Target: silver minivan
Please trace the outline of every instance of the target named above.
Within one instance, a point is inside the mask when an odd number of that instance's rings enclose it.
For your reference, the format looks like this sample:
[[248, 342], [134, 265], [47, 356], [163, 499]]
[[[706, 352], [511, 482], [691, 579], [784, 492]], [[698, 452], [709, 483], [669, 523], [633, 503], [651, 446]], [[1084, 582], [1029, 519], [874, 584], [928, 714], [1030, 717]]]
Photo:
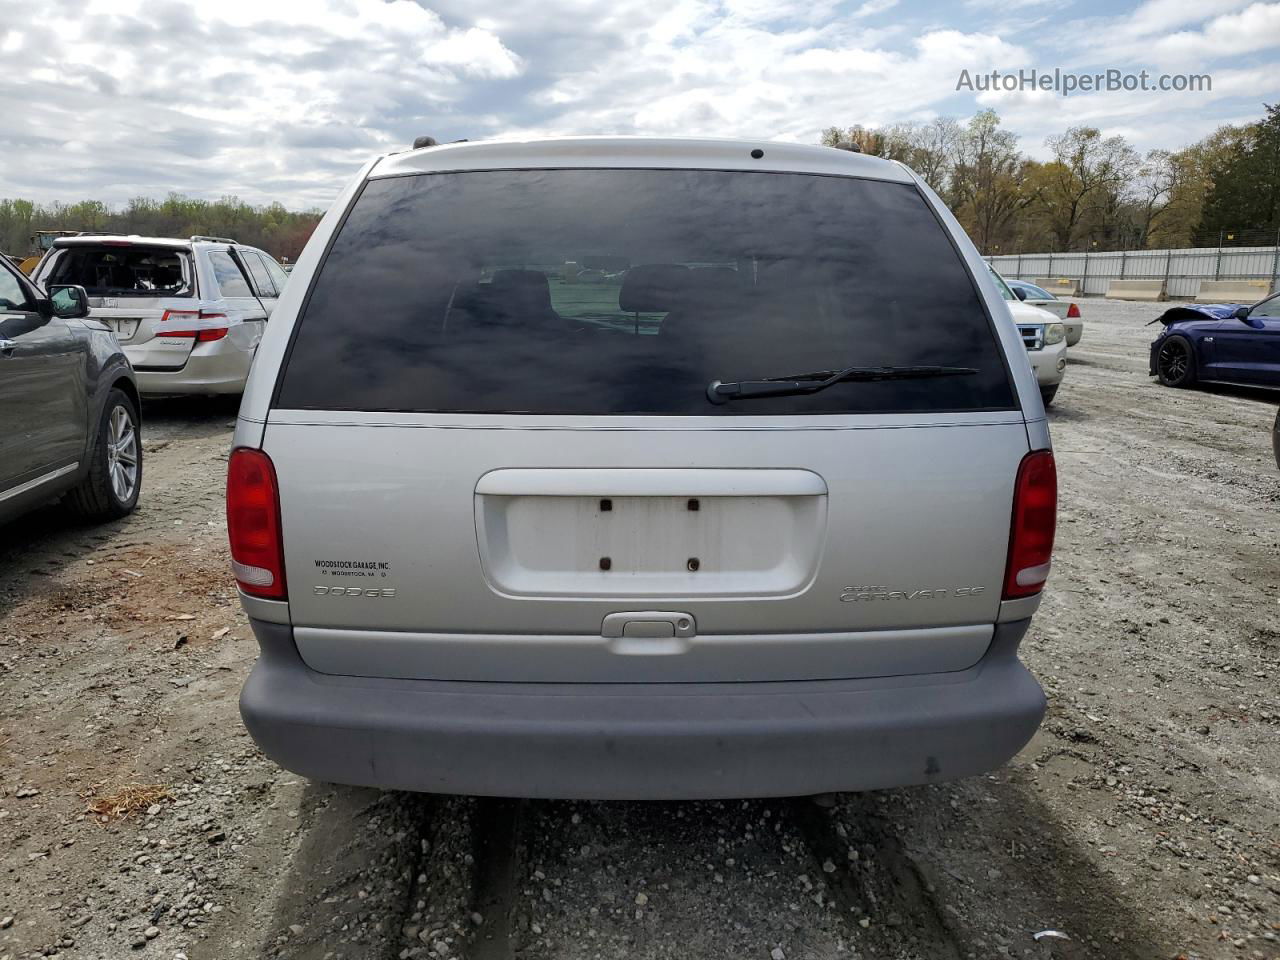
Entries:
[[265, 252], [227, 238], [195, 236], [185, 239], [116, 235], [88, 234], [58, 238], [33, 272], [34, 281], [44, 284], [78, 284], [89, 293], [90, 317], [114, 330], [136, 373], [142, 394], [237, 394], [242, 392], [263, 331], [288, 278], [281, 267]]
[[1050, 569], [1057, 481], [1042, 401], [1016, 326], [984, 262], [943, 204], [913, 172], [898, 163], [826, 147], [719, 140], [570, 138], [434, 146], [375, 159], [346, 188], [314, 233], [268, 326], [239, 413], [226, 493], [233, 568], [262, 653], [241, 694], [242, 718], [264, 752], [286, 768], [318, 780], [434, 792], [526, 797], [681, 798], [797, 795], [935, 782], [994, 769], [1027, 744], [1045, 711], [1042, 689], [1016, 656]]

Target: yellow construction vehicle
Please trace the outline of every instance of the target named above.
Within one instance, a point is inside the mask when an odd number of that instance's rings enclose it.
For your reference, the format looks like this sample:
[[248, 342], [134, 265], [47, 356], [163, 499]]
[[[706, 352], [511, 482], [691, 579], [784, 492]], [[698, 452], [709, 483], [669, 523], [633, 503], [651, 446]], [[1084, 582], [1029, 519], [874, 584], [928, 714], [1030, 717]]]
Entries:
[[25, 275], [30, 275], [45, 253], [50, 249], [57, 238], [78, 235], [80, 231], [68, 230], [44, 229], [35, 231], [31, 238], [31, 254], [19, 262], [19, 268]]

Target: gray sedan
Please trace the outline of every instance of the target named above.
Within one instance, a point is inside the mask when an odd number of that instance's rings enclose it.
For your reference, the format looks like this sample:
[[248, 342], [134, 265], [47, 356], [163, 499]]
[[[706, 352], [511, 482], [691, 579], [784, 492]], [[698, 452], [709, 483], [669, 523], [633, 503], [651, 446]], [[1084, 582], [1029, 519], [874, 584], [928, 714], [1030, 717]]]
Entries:
[[0, 424], [0, 524], [61, 495], [67, 508], [93, 521], [119, 518], [135, 509], [141, 484], [142, 466], [138, 391], [133, 371], [114, 334], [106, 325], [88, 319], [88, 294], [79, 286], [52, 286], [47, 294], [6, 261], [0, 261]]

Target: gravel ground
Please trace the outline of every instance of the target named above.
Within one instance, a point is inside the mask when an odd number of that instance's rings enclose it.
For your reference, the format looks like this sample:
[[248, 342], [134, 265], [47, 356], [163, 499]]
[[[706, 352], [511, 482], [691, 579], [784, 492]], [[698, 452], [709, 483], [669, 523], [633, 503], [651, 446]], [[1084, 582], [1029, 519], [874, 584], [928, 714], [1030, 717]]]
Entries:
[[[1275, 399], [1237, 390], [1165, 391], [1145, 376], [1151, 306], [1082, 300], [1087, 326], [1051, 415], [1062, 497], [1054, 576], [1023, 653], [1050, 696], [1042, 731], [1013, 763], [990, 776], [932, 787], [782, 801], [652, 804], [503, 801], [429, 797], [308, 784], [263, 760], [239, 724], [234, 699], [257, 651], [227, 575], [221, 489], [234, 406], [202, 400], [147, 403], [144, 499], [134, 517], [98, 528], [78, 528], [51, 506], [0, 531], [0, 960], [27, 958], [442, 958], [556, 960], [599, 958], [1165, 958], [1280, 958], [1280, 522], [1280, 479], [1267, 440]], [[1049, 928], [1070, 938], [1033, 938]]]

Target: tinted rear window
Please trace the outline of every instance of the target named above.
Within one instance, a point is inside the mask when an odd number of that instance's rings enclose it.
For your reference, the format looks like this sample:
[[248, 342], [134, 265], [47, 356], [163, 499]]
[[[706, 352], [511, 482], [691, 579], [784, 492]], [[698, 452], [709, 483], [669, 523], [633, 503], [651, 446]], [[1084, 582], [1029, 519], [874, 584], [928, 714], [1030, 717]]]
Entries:
[[[534, 170], [419, 175], [370, 181], [352, 208], [316, 278], [284, 370], [277, 406], [300, 409], [555, 414], [749, 415], [1007, 409], [1015, 406], [1007, 371], [985, 311], [955, 249], [916, 188], [906, 184], [806, 175], [674, 170]], [[709, 403], [708, 382], [783, 377], [853, 365], [963, 365], [978, 374], [929, 380], [839, 383], [819, 394]]]
[[43, 283], [48, 284], [79, 284], [91, 295], [121, 297], [192, 297], [190, 258], [186, 251], [170, 248], [135, 245], [78, 245], [62, 248]]

